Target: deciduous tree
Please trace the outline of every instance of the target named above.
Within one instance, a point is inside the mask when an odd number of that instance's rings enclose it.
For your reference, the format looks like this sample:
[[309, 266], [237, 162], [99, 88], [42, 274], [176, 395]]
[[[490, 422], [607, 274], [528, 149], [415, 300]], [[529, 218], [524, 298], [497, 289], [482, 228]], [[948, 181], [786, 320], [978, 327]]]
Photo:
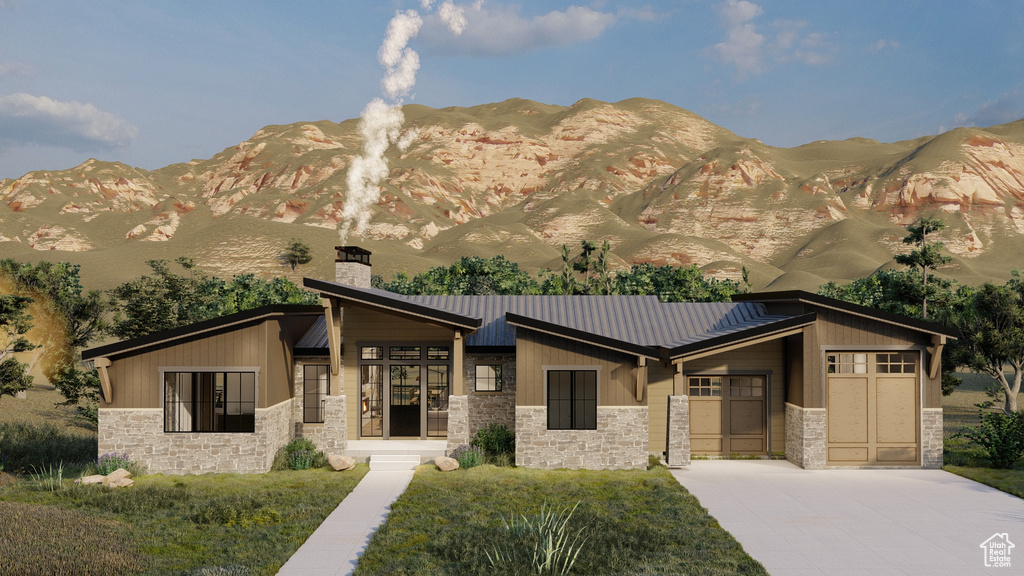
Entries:
[[36, 347], [24, 336], [31, 327], [31, 318], [27, 313], [28, 304], [33, 300], [25, 297], [10, 295], [0, 295], [0, 397], [7, 395], [14, 395], [29, 388], [33, 379], [28, 373], [28, 366], [10, 355], [17, 352], [30, 350]]
[[313, 257], [311, 247], [301, 240], [292, 237], [285, 250], [284, 257], [286, 262], [290, 265], [293, 272], [298, 265], [305, 264], [311, 261]]

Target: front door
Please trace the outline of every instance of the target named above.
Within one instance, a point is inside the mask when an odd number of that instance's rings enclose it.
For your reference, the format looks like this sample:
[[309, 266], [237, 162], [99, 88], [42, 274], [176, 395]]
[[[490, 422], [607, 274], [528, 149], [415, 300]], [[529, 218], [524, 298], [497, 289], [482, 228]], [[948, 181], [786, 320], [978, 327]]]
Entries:
[[695, 454], [720, 455], [738, 454], [745, 455], [766, 454], [768, 450], [766, 417], [767, 379], [764, 375], [744, 375], [740, 376], [689, 376], [688, 383], [691, 451]]
[[404, 365], [400, 364], [392, 364], [390, 368], [390, 436], [421, 437], [421, 367], [417, 364]]

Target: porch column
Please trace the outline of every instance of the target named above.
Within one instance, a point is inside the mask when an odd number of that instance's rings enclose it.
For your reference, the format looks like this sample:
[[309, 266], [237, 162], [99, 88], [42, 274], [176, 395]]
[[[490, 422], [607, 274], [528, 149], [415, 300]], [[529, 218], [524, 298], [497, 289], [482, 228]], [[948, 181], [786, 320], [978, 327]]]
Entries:
[[451, 389], [448, 408], [447, 454], [460, 446], [469, 442], [468, 411], [468, 400], [465, 390], [465, 373], [466, 369], [464, 357], [465, 347], [465, 338], [460, 330], [454, 330], [453, 341]]
[[668, 412], [666, 454], [666, 463], [671, 467], [679, 467], [689, 465], [691, 458], [689, 419], [689, 404], [683, 376], [683, 363], [681, 360], [673, 363], [673, 393], [668, 399]]
[[453, 360], [452, 389], [450, 396], [461, 396], [465, 395], [465, 388], [464, 384], [465, 374], [464, 358], [465, 340], [460, 330], [454, 330], [454, 336], [452, 362]]

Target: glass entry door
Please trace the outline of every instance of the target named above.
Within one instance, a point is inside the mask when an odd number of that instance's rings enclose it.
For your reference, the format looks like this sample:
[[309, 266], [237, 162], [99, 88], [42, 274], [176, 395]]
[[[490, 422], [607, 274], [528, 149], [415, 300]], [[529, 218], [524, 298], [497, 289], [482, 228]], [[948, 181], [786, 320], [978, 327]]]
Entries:
[[390, 436], [420, 436], [421, 410], [421, 370], [419, 365], [390, 365]]

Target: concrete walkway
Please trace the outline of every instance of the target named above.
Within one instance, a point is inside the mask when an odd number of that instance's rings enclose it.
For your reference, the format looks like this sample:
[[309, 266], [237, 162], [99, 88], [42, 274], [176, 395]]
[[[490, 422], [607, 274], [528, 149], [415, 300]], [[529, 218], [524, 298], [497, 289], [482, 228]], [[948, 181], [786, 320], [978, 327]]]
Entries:
[[[937, 576], [1004, 575], [1024, 573], [1024, 500], [940, 470], [838, 470], [806, 471], [784, 461], [746, 461], [712, 460], [695, 462], [672, 473], [743, 546], [750, 555], [762, 563], [772, 576], [849, 575], [918, 575]], [[1012, 567], [986, 569], [983, 544], [995, 534], [1005, 534], [1020, 551], [1011, 552]]]
[[408, 486], [415, 470], [370, 470], [353, 490], [324, 521], [278, 572], [278, 576], [342, 576], [350, 574], [355, 570], [359, 558], [365, 550], [373, 533], [386, 518], [391, 505]]

